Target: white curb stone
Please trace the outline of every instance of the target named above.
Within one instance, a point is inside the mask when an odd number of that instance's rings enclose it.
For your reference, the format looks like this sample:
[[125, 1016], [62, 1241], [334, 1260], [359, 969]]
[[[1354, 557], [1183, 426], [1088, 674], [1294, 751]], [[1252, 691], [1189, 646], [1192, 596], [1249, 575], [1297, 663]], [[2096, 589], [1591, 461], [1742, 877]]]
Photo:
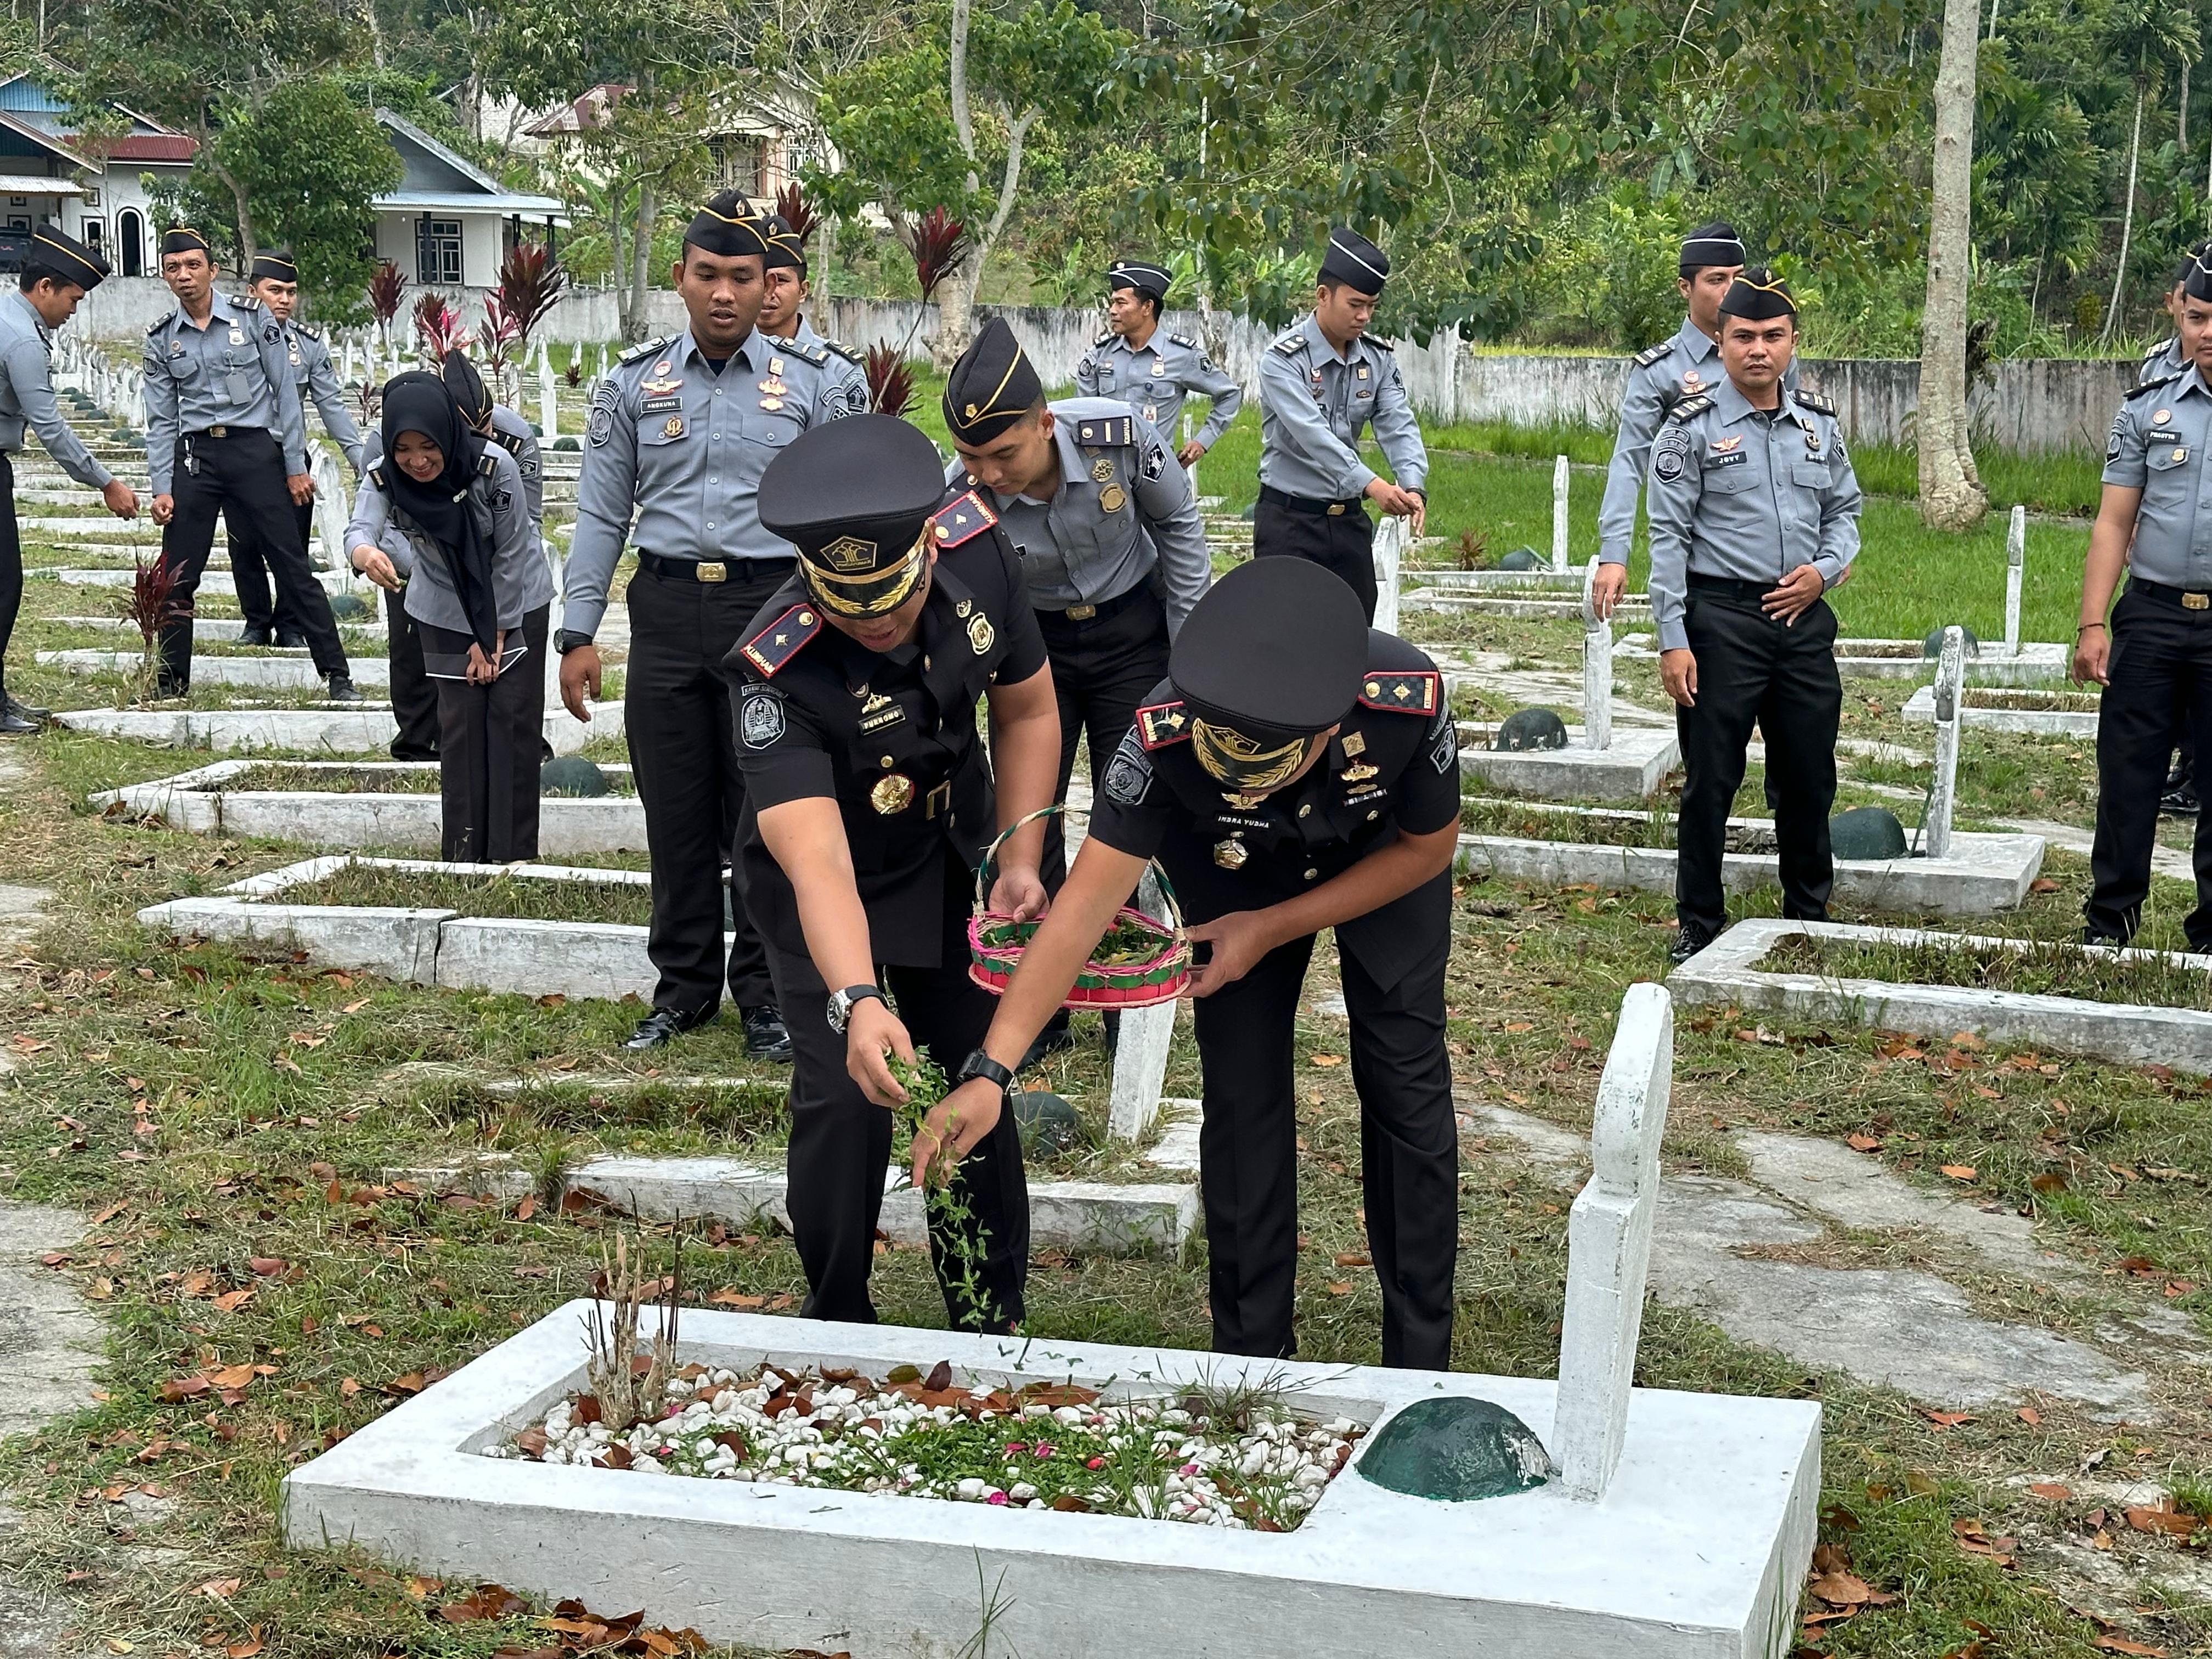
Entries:
[[1488, 748], [1491, 726], [1462, 722], [1460, 763], [1462, 774], [1541, 799], [1565, 801], [1648, 799], [1657, 792], [1668, 773], [1680, 764], [1680, 747], [1672, 728], [1620, 726], [1612, 728], [1608, 747], [1590, 749], [1581, 727], [1570, 726], [1568, 746], [1557, 750], [1498, 750]]
[[[288, 709], [98, 709], [57, 712], [52, 720], [61, 726], [100, 736], [139, 741], [158, 746], [235, 751], [264, 750], [366, 754], [387, 748], [398, 730], [388, 705], [365, 703]], [[577, 721], [562, 708], [548, 709], [544, 719], [544, 735], [556, 754], [574, 753], [595, 739], [623, 737], [623, 704], [594, 704], [594, 719], [587, 725]]]
[[[2097, 734], [2099, 714], [2095, 709], [2055, 709], [2033, 706], [2049, 698], [2051, 693], [1994, 688], [1972, 691], [1962, 696], [1962, 718], [1966, 726], [2028, 735], [2092, 738]], [[1901, 718], [1908, 724], [1936, 725], [1936, 708], [1933, 685], [1919, 687], [1901, 708]]]
[[[1984, 641], [1966, 664], [1966, 680], [1985, 685], [2025, 687], [2063, 680], [2070, 664], [2071, 647], [2059, 642], [2027, 642], [2014, 651]], [[1838, 672], [1845, 678], [1915, 679], [1935, 670], [1936, 661], [1925, 655], [1923, 641], [1916, 640], [1844, 637], [1836, 641], [1835, 658]], [[1615, 658], [1621, 660], [1656, 661], [1658, 654], [1653, 635], [1629, 635], [1613, 647]]]
[[[951, 1655], [975, 1634], [980, 1583], [1001, 1585], [1006, 1612], [995, 1628], [1011, 1650], [1067, 1659], [1126, 1659], [1130, 1654], [1250, 1655], [1257, 1631], [1279, 1659], [1350, 1659], [1445, 1652], [1472, 1659], [1632, 1654], [1642, 1659], [1765, 1659], [1787, 1649], [1817, 1519], [1820, 1407], [1808, 1402], [1638, 1390], [1629, 1396], [1625, 1446], [1604, 1503], [1579, 1503], [1561, 1486], [1460, 1504], [1389, 1492], [1350, 1468], [1331, 1483], [1298, 1530], [1270, 1535], [1126, 1518], [554, 1466], [482, 1455], [583, 1382], [585, 1302], [569, 1304], [286, 1477], [282, 1524], [294, 1547], [356, 1546], [424, 1571], [498, 1581], [541, 1595], [646, 1609], [648, 1619], [757, 1647], [846, 1650], [860, 1659]], [[685, 1310], [683, 1356], [714, 1365], [848, 1365], [879, 1376], [894, 1365], [950, 1360], [963, 1384], [1065, 1381], [1149, 1392], [1250, 1376], [1298, 1389], [1301, 1410], [1378, 1425], [1415, 1401], [1454, 1396], [1492, 1400], [1551, 1437], [1556, 1387], [1550, 1382], [1352, 1367]]]
[[[313, 690], [325, 683], [311, 659], [303, 653], [296, 656], [197, 655], [192, 664], [192, 679], [196, 684], [291, 690]], [[143, 660], [140, 653], [76, 649], [37, 652], [36, 662], [74, 675], [137, 674]], [[349, 675], [359, 687], [384, 690], [390, 684], [390, 662], [386, 657], [349, 655]]]
[[[1796, 933], [1846, 945], [1880, 943], [2025, 949], [2022, 940], [1764, 918], [1740, 922], [1668, 976], [1668, 983], [1682, 1004], [1733, 1003], [1744, 1010], [1899, 1031], [1940, 1040], [1966, 1030], [1996, 1042], [2066, 1051], [2128, 1065], [2161, 1064], [2201, 1074], [2212, 1074], [2212, 1012], [1960, 987], [1827, 979], [1816, 975], [1765, 971], [1754, 967], [1783, 939]], [[2212, 957], [2130, 951], [2112, 953], [2163, 958], [2179, 966], [2212, 974]]]

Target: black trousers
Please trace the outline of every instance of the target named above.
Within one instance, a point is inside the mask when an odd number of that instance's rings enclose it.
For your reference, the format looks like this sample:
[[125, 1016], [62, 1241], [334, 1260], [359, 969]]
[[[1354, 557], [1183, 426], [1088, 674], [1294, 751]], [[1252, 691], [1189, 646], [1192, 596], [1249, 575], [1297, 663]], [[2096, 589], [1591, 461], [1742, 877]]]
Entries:
[[[794, 986], [814, 978], [769, 952], [793, 1046], [787, 1202], [795, 1243], [810, 1285], [802, 1314], [817, 1319], [873, 1324], [877, 1316], [867, 1287], [894, 1130], [893, 1114], [869, 1101], [846, 1071], [846, 1042], [827, 1023], [828, 993]], [[957, 1328], [1008, 1331], [1022, 1318], [1029, 1247], [1029, 1206], [1018, 1130], [1008, 1111], [956, 1172], [952, 1188], [973, 1216], [981, 1294], [974, 1298], [957, 1286], [964, 1263], [955, 1236], [933, 1223], [929, 1244], [951, 1323]], [[922, 969], [890, 966], [880, 970], [883, 983], [915, 1042], [951, 1075], [983, 1040], [997, 1000], [969, 981], [963, 967]]]
[[15, 500], [12, 459], [4, 452], [0, 452], [0, 698], [5, 697], [5, 653], [20, 613], [24, 586], [23, 567]]
[[707, 584], [636, 570], [628, 590], [632, 635], [625, 683], [627, 743], [645, 816], [652, 872], [652, 919], [647, 950], [659, 975], [653, 1006], [691, 1015], [710, 1012], [718, 1006], [726, 976], [731, 997], [741, 1007], [773, 1005], [776, 1001], [764, 948], [741, 902], [733, 904], [735, 941], [724, 962], [724, 867], [732, 857], [744, 798], [736, 757], [730, 694], [720, 665], [760, 609], [789, 576], [789, 566], [771, 565], [745, 580]]
[[[1168, 674], [1169, 641], [1164, 605], [1147, 583], [1138, 589], [1125, 607], [1091, 621], [1073, 622], [1057, 612], [1037, 611], [1051, 665], [1060, 726], [1061, 745], [1055, 800], [1066, 801], [1079, 742], [1087, 737], [1091, 780], [1095, 791], [1114, 752], [1134, 723], [1135, 711]], [[1066, 863], [1061, 817], [1047, 819], [1042, 875], [1049, 892], [1057, 893], [1065, 878]]]
[[[2134, 936], [2149, 888], [2151, 857], [2167, 762], [2178, 736], [2193, 726], [2212, 729], [2212, 611], [2189, 611], [2172, 600], [2154, 598], [2132, 582], [2112, 611], [2109, 681], [2101, 698], [2097, 744], [2100, 790], [2092, 861], [2092, 890], [2084, 909], [2089, 935], [2124, 942]], [[2198, 817], [2193, 852], [2198, 902], [2183, 923], [2191, 951], [2212, 950], [2212, 813]]]
[[289, 605], [320, 676], [345, 674], [347, 662], [326, 595], [311, 569], [287, 485], [284, 458], [275, 437], [264, 429], [231, 428], [222, 440], [203, 432], [177, 440], [173, 478], [173, 515], [163, 532], [163, 562], [175, 578], [168, 620], [160, 632], [161, 684], [173, 694], [189, 686], [192, 645], [193, 599], [210, 556], [217, 517], [230, 510], [250, 522], [275, 579], [278, 600]]
[[[389, 749], [395, 761], [428, 761], [440, 758], [440, 723], [438, 692], [425, 672], [420, 625], [406, 611], [404, 592], [385, 592], [380, 597], [386, 621], [390, 683], [389, 697], [398, 729]], [[533, 641], [533, 652], [543, 648]], [[538, 667], [542, 677], [544, 666], [541, 659]]]
[[[1386, 991], [1350, 952], [1339, 950], [1356, 1089], [1361, 1103], [1362, 1173], [1367, 1231], [1383, 1304], [1382, 1355], [1384, 1365], [1441, 1370], [1449, 1368], [1457, 1234], [1457, 1135], [1445, 1038], [1444, 971], [1449, 946], [1449, 882], [1437, 882], [1431, 941], [1420, 961]], [[1293, 1354], [1297, 1209], [1293, 1028], [1315, 937], [1278, 946], [1240, 981], [1192, 1005], [1204, 1074], [1200, 1150], [1215, 1350], [1224, 1352], [1284, 1358]]]
[[[486, 687], [442, 678], [434, 682], [439, 721], [442, 823], [441, 858], [453, 861], [501, 863], [536, 858], [538, 850], [539, 778], [544, 698], [544, 663], [550, 605], [525, 613], [519, 630], [527, 654]], [[421, 637], [435, 653], [465, 655], [474, 639], [467, 634], [420, 623]]]
[[1289, 556], [1305, 557], [1322, 565], [1343, 579], [1359, 598], [1370, 624], [1375, 617], [1377, 592], [1372, 549], [1373, 523], [1361, 507], [1348, 504], [1339, 515], [1294, 508], [1270, 497], [1277, 493], [1264, 488], [1255, 513], [1254, 556]]
[[1686, 775], [1678, 822], [1678, 917], [1682, 926], [1713, 935], [1727, 925], [1723, 873], [1726, 819], [1745, 774], [1747, 746], [1754, 720], [1764, 737], [1769, 797], [1775, 816], [1785, 917], [1824, 920], [1834, 879], [1828, 822], [1837, 788], [1835, 757], [1842, 691], [1832, 650], [1838, 623], [1826, 601], [1817, 601], [1788, 626], [1763, 614], [1758, 583], [1731, 584], [1726, 591], [1704, 586], [1692, 575], [1685, 623], [1698, 671], [1695, 707], [1676, 712]]
[[[231, 502], [225, 507], [223, 519], [228, 536], [232, 576], [242, 616], [248, 629], [271, 630], [283, 638], [304, 634], [288, 606], [273, 591], [269, 559], [259, 540], [253, 519]], [[307, 549], [312, 542], [313, 511], [312, 503], [293, 505], [301, 547]]]

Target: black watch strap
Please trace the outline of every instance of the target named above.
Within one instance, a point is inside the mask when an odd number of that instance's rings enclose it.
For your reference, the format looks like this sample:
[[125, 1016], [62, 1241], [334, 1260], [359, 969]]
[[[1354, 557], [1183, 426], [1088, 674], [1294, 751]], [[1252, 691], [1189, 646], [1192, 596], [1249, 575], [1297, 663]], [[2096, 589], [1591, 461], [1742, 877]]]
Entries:
[[573, 630], [561, 629], [555, 634], [555, 644], [557, 653], [563, 655], [574, 649], [593, 643], [593, 635]]
[[1014, 1071], [993, 1059], [980, 1048], [971, 1052], [963, 1064], [957, 1080], [959, 1085], [979, 1078], [992, 1080], [1006, 1095], [1016, 1091], [1018, 1079]]
[[848, 1006], [848, 1010], [864, 1000], [871, 999], [884, 1000], [884, 994], [878, 987], [872, 983], [845, 987], [841, 994]]

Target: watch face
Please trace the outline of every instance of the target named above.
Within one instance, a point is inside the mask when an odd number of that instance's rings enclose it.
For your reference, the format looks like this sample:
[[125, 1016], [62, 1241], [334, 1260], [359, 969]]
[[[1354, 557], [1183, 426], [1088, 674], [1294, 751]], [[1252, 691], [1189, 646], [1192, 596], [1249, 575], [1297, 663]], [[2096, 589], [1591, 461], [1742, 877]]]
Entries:
[[851, 1003], [842, 991], [830, 994], [827, 1009], [827, 1022], [834, 1031], [841, 1035], [846, 1031], [850, 1018]]

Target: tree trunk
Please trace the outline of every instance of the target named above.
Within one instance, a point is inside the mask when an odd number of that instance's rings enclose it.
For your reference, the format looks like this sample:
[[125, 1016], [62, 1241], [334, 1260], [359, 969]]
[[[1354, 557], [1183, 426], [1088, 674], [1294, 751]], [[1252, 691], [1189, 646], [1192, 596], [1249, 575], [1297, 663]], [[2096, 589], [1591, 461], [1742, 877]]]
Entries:
[[1971, 254], [1971, 194], [1978, 0], [1945, 0], [1940, 62], [1935, 86], [1935, 143], [1930, 232], [1917, 425], [1921, 515], [1930, 527], [1964, 531], [1978, 522], [1987, 508], [1986, 493], [1978, 482], [1970, 447], [1966, 411], [1966, 351]]
[[[947, 373], [970, 341], [974, 301], [991, 251], [1004, 231], [1018, 194], [1027, 132], [1039, 112], [1032, 108], [1017, 118], [1002, 107], [1007, 131], [1008, 149], [996, 204], [990, 219], [975, 237], [970, 252], [940, 290], [939, 329], [933, 345], [933, 361], [939, 374]], [[975, 175], [970, 173], [968, 185], [971, 193], [978, 187]]]
[[618, 179], [611, 179], [606, 185], [605, 214], [609, 240], [609, 282], [614, 294], [617, 310], [618, 331], [628, 339], [631, 325], [631, 302], [629, 288], [624, 278], [623, 233], [626, 216], [626, 191]]
[[[947, 374], [970, 342], [973, 304], [988, 256], [992, 233], [988, 228], [974, 238], [969, 253], [939, 288], [939, 325], [931, 342], [933, 365], [939, 374]], [[973, 0], [953, 0], [948, 45], [949, 104], [958, 141], [971, 166], [964, 183], [971, 198], [980, 189], [980, 179], [974, 168], [975, 146], [967, 76], [968, 48]]]
[[623, 324], [625, 341], [634, 343], [643, 340], [649, 330], [647, 312], [650, 264], [659, 203], [658, 179], [649, 176], [640, 181], [638, 214], [632, 238], [630, 291]]
[[2100, 344], [2110, 341], [2117, 327], [2122, 305], [2127, 263], [2130, 248], [2139, 155], [2141, 126], [2146, 97], [2146, 88], [2138, 84], [2131, 133], [2127, 180], [2124, 208], [2123, 234], [2113, 288], [2100, 337]]
[[238, 269], [241, 276], [249, 271], [258, 252], [257, 236], [251, 205], [246, 191], [229, 170], [215, 159], [212, 151], [212, 133], [204, 130], [198, 136], [200, 155], [208, 160], [210, 167], [233, 197], [239, 235]]

